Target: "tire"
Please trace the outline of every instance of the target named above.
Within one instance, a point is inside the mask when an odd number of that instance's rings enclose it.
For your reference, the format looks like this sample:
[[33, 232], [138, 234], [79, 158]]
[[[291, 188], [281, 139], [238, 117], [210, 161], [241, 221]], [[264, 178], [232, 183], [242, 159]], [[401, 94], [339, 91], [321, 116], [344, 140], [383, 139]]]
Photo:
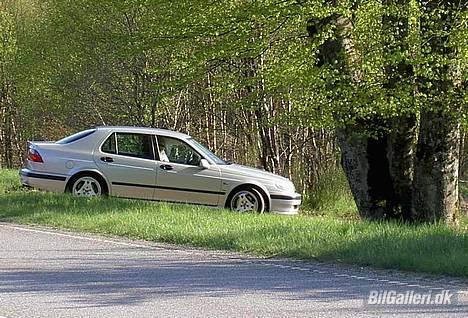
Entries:
[[93, 174], [79, 174], [71, 179], [67, 187], [67, 192], [68, 192], [75, 196], [92, 197], [96, 197], [107, 196], [108, 193], [107, 186], [102, 178], [97, 176]]
[[263, 213], [265, 210], [265, 203], [263, 197], [257, 189], [250, 187], [245, 187], [237, 190], [230, 195], [227, 206], [229, 208], [232, 210], [240, 213], [253, 212]]

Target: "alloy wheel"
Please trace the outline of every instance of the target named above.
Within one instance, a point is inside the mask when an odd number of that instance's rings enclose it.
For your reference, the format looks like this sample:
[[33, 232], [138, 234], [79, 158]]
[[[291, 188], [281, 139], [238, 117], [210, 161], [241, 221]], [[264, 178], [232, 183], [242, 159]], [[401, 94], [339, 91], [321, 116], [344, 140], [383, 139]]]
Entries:
[[82, 177], [80, 178], [74, 182], [72, 190], [73, 195], [80, 196], [90, 197], [99, 196], [102, 194], [102, 190], [101, 185], [97, 180], [91, 177]]
[[259, 201], [257, 197], [253, 192], [247, 190], [243, 190], [241, 191], [240, 191], [234, 195], [231, 201], [231, 209], [238, 212], [250, 212], [254, 211], [254, 212], [258, 211], [259, 205]]

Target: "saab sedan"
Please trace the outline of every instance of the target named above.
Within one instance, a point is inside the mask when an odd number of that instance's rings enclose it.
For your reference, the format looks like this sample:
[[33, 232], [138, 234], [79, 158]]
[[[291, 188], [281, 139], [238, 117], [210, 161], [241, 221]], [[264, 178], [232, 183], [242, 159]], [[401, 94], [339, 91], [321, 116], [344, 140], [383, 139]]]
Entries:
[[130, 127], [113, 127], [105, 126], [79, 132], [56, 142], [28, 142], [27, 157], [24, 168], [20, 170], [21, 181], [23, 185], [54, 192], [68, 192], [78, 196], [104, 196], [108, 195], [120, 197], [205, 205], [230, 209], [240, 212], [274, 212], [284, 214], [297, 214], [301, 203], [301, 196], [296, 192], [293, 184], [289, 179], [262, 170], [226, 162], [218, 157], [204, 146], [186, 134], [162, 129]]

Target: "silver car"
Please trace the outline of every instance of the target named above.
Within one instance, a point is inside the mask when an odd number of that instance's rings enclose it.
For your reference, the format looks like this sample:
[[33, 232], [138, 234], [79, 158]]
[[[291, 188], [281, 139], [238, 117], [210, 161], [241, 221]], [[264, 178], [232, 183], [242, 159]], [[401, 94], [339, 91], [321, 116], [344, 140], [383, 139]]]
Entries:
[[163, 129], [128, 127], [110, 127], [106, 126], [83, 131], [55, 142], [29, 142], [26, 167], [20, 170], [21, 181], [23, 185], [55, 192], [69, 192], [78, 196], [92, 196], [109, 195], [121, 197], [196, 204], [226, 208], [241, 212], [253, 211], [260, 212], [269, 211], [284, 214], [297, 214], [301, 201], [301, 195], [295, 192], [295, 187], [289, 179], [261, 170], [225, 162], [188, 135]]

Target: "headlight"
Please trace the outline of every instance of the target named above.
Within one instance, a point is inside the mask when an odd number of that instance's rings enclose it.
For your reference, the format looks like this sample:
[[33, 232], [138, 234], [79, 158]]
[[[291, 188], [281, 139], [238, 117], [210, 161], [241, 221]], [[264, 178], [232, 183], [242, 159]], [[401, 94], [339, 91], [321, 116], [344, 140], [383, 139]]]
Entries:
[[280, 190], [286, 190], [286, 187], [282, 184], [275, 184], [276, 188]]
[[295, 190], [294, 184], [292, 182], [289, 182], [285, 183], [279, 183], [275, 184], [275, 187], [279, 190], [283, 191], [294, 192]]

